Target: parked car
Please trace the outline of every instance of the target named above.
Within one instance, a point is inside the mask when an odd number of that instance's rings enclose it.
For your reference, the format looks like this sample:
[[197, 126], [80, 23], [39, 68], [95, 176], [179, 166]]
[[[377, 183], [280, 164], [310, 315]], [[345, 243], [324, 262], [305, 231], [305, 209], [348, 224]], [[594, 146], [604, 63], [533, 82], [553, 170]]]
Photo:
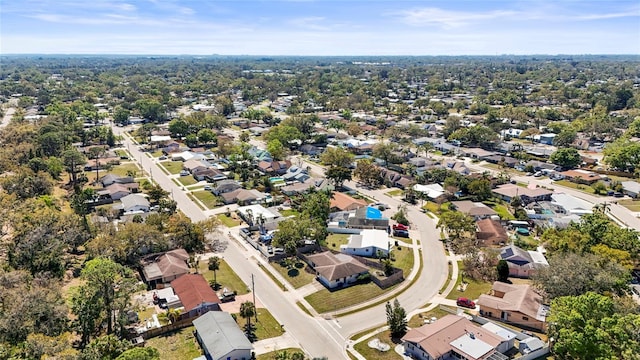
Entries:
[[180, 176], [188, 176], [189, 174], [190, 173], [186, 170], [182, 170], [181, 172], [180, 170]]
[[409, 238], [409, 232], [405, 230], [394, 230], [393, 232], [393, 236], [407, 238]]
[[534, 173], [533, 176], [535, 177], [539, 177], [543, 176], [543, 173], [540, 171], [538, 171]]
[[211, 191], [213, 189], [211, 185], [205, 185], [204, 188], [205, 191]]
[[617, 198], [621, 198], [624, 197], [624, 194], [619, 192], [616, 192], [612, 195]]
[[461, 297], [459, 298], [458, 298], [456, 302], [457, 306], [473, 309], [475, 309], [476, 305], [475, 302], [474, 302], [467, 298]]
[[388, 204], [377, 202], [379, 203], [374, 203], [370, 205], [371, 207], [382, 208], [386, 210], [386, 209], [390, 209], [389, 205], [386, 205]]
[[235, 301], [235, 292], [225, 291], [221, 294], [220, 298], [221, 302], [228, 302]]
[[399, 230], [408, 231], [409, 229], [409, 227], [405, 225], [398, 223], [393, 225], [393, 230]]
[[165, 155], [161, 156], [160, 155], [159, 160], [167, 160], [167, 156], [163, 156]]

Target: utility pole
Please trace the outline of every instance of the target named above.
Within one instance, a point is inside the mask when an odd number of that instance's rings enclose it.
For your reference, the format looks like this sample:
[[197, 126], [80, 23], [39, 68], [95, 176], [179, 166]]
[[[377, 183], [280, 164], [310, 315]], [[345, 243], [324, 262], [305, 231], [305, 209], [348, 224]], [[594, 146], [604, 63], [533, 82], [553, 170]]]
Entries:
[[255, 294], [255, 287], [254, 278], [254, 274], [252, 273], [251, 275], [252, 291], [253, 300], [254, 308], [255, 322], [257, 323], [258, 322], [256, 301]]

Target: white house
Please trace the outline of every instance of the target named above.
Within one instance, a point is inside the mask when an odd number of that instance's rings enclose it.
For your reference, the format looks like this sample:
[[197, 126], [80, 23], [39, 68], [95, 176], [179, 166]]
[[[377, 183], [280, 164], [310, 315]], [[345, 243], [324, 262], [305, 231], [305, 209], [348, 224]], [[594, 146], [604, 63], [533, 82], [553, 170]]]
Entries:
[[391, 240], [389, 237], [387, 232], [383, 230], [369, 229], [365, 229], [359, 234], [354, 234], [350, 236], [349, 241], [347, 245], [341, 245], [341, 252], [346, 254], [367, 257], [376, 257], [380, 251], [384, 256], [388, 256], [391, 249]]
[[443, 195], [445, 192], [444, 188], [439, 184], [437, 183], [433, 183], [435, 184], [429, 184], [425, 185], [421, 184], [415, 184], [413, 188], [416, 191], [427, 195], [430, 199], [435, 199]]
[[195, 329], [196, 338], [204, 353], [204, 358], [215, 360], [235, 359], [242, 360], [250, 360], [253, 346], [244, 333], [239, 327], [237, 323], [229, 313], [218, 311], [210, 311], [193, 321]]
[[145, 196], [140, 194], [131, 194], [120, 198], [121, 204], [114, 205], [114, 208], [123, 210], [125, 214], [128, 213], [144, 212], [148, 212], [150, 208], [149, 202]]

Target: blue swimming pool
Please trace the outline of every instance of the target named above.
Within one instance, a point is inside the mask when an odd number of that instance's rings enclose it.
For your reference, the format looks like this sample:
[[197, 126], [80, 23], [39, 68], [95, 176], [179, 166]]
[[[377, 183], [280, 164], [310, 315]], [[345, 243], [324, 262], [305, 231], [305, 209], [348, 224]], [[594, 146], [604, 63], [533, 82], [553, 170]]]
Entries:
[[284, 182], [284, 179], [281, 177], [270, 177], [269, 180], [269, 182], [273, 183], [280, 182]]

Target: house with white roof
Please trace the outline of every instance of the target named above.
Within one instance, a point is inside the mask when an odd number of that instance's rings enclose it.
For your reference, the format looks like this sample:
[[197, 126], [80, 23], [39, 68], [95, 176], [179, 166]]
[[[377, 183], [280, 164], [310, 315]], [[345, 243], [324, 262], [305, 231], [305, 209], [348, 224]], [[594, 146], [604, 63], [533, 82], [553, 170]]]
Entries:
[[369, 229], [365, 229], [359, 234], [354, 234], [349, 237], [349, 242], [345, 245], [341, 245], [340, 252], [350, 255], [354, 255], [366, 257], [376, 257], [380, 253], [387, 257], [391, 249], [391, 240], [389, 237], [387, 232], [383, 230]]
[[430, 198], [435, 199], [445, 194], [445, 190], [444, 189], [440, 184], [435, 183], [433, 184], [429, 184], [425, 185], [421, 184], [415, 184], [413, 188], [416, 191], [424, 194]]
[[568, 215], [574, 214], [579, 216], [593, 213], [593, 205], [586, 201], [565, 193], [551, 193], [552, 204], [556, 205], [564, 209]]

